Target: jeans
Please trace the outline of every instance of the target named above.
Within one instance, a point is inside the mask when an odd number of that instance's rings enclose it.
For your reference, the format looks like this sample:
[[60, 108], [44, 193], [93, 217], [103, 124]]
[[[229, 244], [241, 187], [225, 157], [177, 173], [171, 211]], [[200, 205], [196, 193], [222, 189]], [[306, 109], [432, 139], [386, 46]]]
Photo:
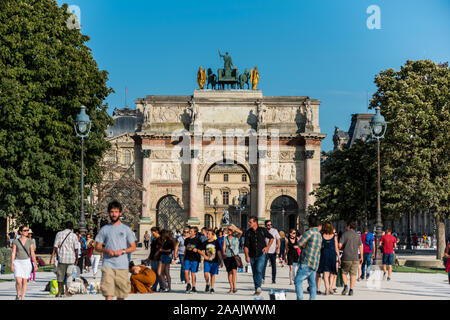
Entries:
[[161, 280], [158, 274], [158, 268], [160, 261], [156, 260], [152, 260], [150, 261], [151, 271], [152, 269], [155, 273], [156, 275], [156, 280], [154, 284], [151, 288], [152, 291], [157, 291], [157, 287], [159, 283], [159, 289], [164, 289], [165, 286], [164, 285], [161, 281]]
[[297, 272], [295, 279], [295, 287], [297, 298], [297, 300], [302, 300], [303, 298], [303, 281], [308, 278], [308, 281], [310, 289], [310, 300], [315, 300], [316, 296], [317, 289], [315, 280], [316, 276], [316, 271], [312, 269], [308, 266], [305, 264], [301, 264], [298, 269]]
[[276, 253], [268, 253], [265, 260], [264, 265], [263, 271], [262, 278], [265, 279], [265, 275], [268, 262], [269, 259], [271, 263], [272, 273], [272, 281], [275, 282], [276, 278], [276, 259], [277, 257]]
[[264, 254], [259, 257], [255, 257], [255, 258], [250, 257], [250, 262], [252, 270], [254, 284], [255, 286], [255, 290], [259, 288], [261, 288], [262, 282], [262, 277], [264, 265], [266, 259], [266, 255]]
[[[361, 277], [365, 277], [365, 275], [367, 275], [367, 279], [370, 275], [370, 267], [372, 263], [372, 257], [373, 253], [364, 253], [363, 256], [363, 263], [361, 267]], [[367, 269], [367, 273], [366, 271]]]
[[184, 268], [184, 255], [178, 254], [181, 265], [180, 268], [180, 280], [181, 282], [186, 281], [185, 277]]

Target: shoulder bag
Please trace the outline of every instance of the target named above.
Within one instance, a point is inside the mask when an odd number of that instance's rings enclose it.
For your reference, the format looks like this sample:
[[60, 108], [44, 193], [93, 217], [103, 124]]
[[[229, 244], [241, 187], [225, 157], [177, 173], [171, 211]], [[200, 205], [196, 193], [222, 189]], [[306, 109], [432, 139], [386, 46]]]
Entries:
[[231, 244], [228, 238], [226, 238], [230, 249], [236, 262], [237, 268], [243, 268], [243, 264], [241, 259], [240, 256], [235, 254], [233, 249], [232, 248]]
[[56, 257], [58, 261], [59, 263], [60, 261], [59, 262], [60, 259], [59, 254], [59, 250], [62, 246], [65, 241], [68, 237], [68, 236], [72, 234], [72, 232], [69, 232], [68, 234], [61, 243], [62, 244], [58, 245], [56, 252]]

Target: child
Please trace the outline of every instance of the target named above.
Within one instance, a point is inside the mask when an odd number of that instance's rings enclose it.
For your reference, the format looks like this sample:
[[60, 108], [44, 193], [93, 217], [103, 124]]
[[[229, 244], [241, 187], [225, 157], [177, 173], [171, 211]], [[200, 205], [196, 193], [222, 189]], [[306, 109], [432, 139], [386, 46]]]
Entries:
[[[214, 291], [215, 275], [217, 275], [219, 270], [219, 263], [221, 268], [223, 265], [223, 260], [221, 248], [219, 244], [218, 240], [214, 239], [215, 234], [212, 229], [208, 229], [207, 234], [207, 240], [202, 245], [200, 253], [204, 258], [204, 274], [206, 285], [205, 292], [209, 292], [213, 295]], [[211, 275], [211, 286], [209, 283], [209, 275]]]
[[[202, 245], [201, 240], [197, 237], [198, 229], [195, 225], [194, 227], [190, 227], [189, 234], [189, 238], [186, 238], [184, 244], [185, 244], [184, 263], [183, 261], [186, 281], [187, 284], [186, 289], [186, 293], [195, 293], [197, 292], [195, 287], [196, 283], [196, 274], [198, 270], [200, 258], [200, 254], [199, 252]], [[191, 287], [189, 273], [191, 274], [192, 280], [192, 285]]]

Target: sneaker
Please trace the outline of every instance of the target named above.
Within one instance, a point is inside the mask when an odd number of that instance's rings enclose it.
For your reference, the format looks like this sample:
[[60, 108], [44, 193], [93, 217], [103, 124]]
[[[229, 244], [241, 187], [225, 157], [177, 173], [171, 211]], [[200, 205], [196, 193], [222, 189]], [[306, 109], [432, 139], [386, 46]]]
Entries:
[[337, 288], [334, 288], [332, 291], [335, 293], [337, 293]]
[[186, 287], [186, 293], [190, 293], [191, 291], [191, 285], [189, 282]]
[[197, 293], [197, 291], [195, 287], [192, 287], [191, 293]]
[[259, 296], [260, 295], [262, 291], [261, 288], [257, 288], [254, 293], [254, 295]]
[[276, 281], [274, 280], [272, 280], [272, 284], [276, 284]]
[[348, 291], [348, 287], [346, 286], [344, 286], [344, 288], [342, 292], [342, 295], [346, 295]]
[[214, 288], [211, 288], [209, 292], [211, 293], [209, 294], [214, 294], [215, 290], [214, 292]]
[[183, 284], [185, 284], [187, 282], [183, 280], [183, 281], [180, 282]]
[[391, 280], [389, 276], [387, 279], [387, 281], [390, 281]]
[[322, 293], [319, 289], [319, 292], [318, 290], [316, 294], [318, 295], [322, 295]]
[[362, 280], [364, 280], [365, 276], [364, 275], [359, 278]]
[[361, 277], [359, 277], [358, 279], [357, 277], [357, 282], [360, 282], [361, 281]]
[[353, 296], [353, 289], [350, 289], [349, 292], [348, 296], [349, 294], [349, 296]]
[[165, 292], [170, 292], [170, 289], [169, 288], [165, 288], [164, 291]]
[[206, 293], [210, 291], [210, 286], [211, 285], [207, 284], [206, 285], [205, 291]]
[[237, 291], [237, 289], [233, 289], [233, 293], [236, 293]]

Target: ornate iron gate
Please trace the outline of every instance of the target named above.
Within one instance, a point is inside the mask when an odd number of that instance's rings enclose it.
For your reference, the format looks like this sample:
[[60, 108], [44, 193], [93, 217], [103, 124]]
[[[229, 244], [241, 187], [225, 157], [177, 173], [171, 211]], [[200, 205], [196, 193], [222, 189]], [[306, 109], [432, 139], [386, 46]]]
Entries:
[[157, 226], [163, 229], [167, 229], [173, 231], [177, 230], [181, 230], [186, 224], [185, 213], [184, 215], [183, 209], [175, 199], [173, 196], [169, 195], [170, 196], [166, 196], [159, 201], [157, 207]]

